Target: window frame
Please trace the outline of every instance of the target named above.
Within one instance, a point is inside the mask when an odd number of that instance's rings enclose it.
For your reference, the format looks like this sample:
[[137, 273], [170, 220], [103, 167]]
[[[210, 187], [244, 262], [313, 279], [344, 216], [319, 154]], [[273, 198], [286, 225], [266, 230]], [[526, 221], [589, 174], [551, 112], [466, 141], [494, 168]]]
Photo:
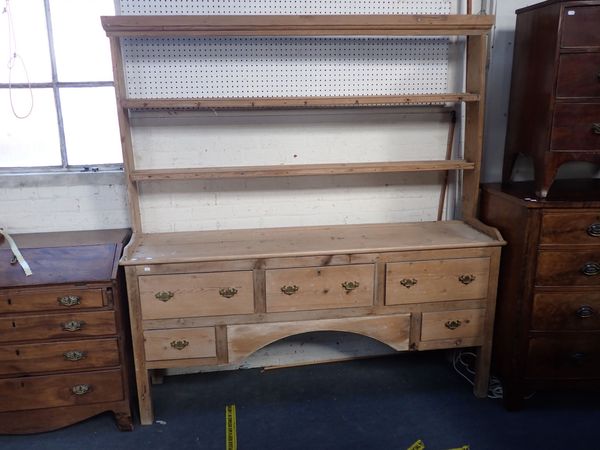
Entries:
[[61, 165], [41, 166], [0, 167], [0, 174], [6, 173], [11, 174], [43, 173], [90, 172], [123, 171], [123, 163], [99, 164], [73, 165], [69, 164], [68, 158], [60, 93], [60, 89], [67, 88], [114, 87], [114, 81], [94, 81], [60, 82], [58, 78], [58, 74], [54, 41], [52, 19], [50, 5], [50, 0], [43, 0], [51, 69], [51, 81], [47, 82], [21, 83], [0, 83], [0, 89], [4, 90], [19, 89], [52, 89], [56, 114], [59, 137]]

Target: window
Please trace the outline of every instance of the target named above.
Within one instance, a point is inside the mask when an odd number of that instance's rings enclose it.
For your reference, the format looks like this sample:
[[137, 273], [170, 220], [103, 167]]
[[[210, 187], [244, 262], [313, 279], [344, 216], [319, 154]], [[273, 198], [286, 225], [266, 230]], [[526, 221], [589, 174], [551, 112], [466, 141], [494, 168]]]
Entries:
[[109, 42], [105, 35], [100, 22], [100, 15], [115, 15], [114, 0], [83, 1], [79, 0], [2, 0], [4, 4], [3, 12], [0, 16], [0, 121], [0, 169], [51, 170], [87, 170], [98, 167], [113, 167], [122, 163]]

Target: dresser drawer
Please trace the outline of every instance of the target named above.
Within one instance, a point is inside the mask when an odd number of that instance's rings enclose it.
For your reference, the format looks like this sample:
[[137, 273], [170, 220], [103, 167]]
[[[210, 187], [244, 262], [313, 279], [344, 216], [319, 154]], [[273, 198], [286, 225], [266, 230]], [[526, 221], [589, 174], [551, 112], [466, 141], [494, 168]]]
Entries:
[[600, 247], [594, 250], [578, 251], [540, 251], [538, 254], [538, 260], [536, 281], [536, 285], [541, 286], [600, 286]]
[[59, 310], [76, 310], [88, 308], [100, 308], [104, 306], [103, 297], [103, 293], [101, 289], [88, 289], [67, 288], [58, 290], [38, 291], [25, 292], [21, 291], [13, 293], [10, 292], [0, 293], [0, 313], [14, 313]]
[[122, 379], [120, 370], [97, 372], [85, 372], [74, 374], [66, 374], [47, 376], [16, 378], [0, 380], [0, 411], [15, 411], [87, 404], [118, 401], [124, 398]]
[[600, 291], [595, 292], [573, 292], [539, 293], [534, 296], [532, 320], [531, 326], [533, 330], [546, 331], [572, 330], [573, 331], [596, 330], [600, 331]]
[[212, 327], [204, 327], [202, 328], [170, 329], [168, 330], [148, 330], [144, 332], [144, 343], [146, 356], [146, 360], [151, 361], [184, 359], [216, 357], [216, 344], [215, 329]]
[[196, 273], [169, 275], [156, 275], [139, 277], [139, 286], [143, 319], [155, 319], [242, 314], [250, 314], [254, 312], [253, 272], [248, 271], [238, 272]]
[[5, 342], [50, 339], [75, 338], [114, 335], [116, 331], [115, 315], [114, 311], [101, 311], [99, 312], [77, 312], [66, 314], [54, 314], [16, 317], [12, 318], [0, 318], [0, 342]]
[[483, 329], [485, 313], [485, 309], [473, 309], [467, 310], [449, 311], [422, 313], [421, 341], [427, 341], [449, 339], [478, 337], [483, 335]]
[[277, 270], [267, 270], [266, 275], [266, 294], [267, 312], [272, 312], [342, 308], [369, 306], [373, 304], [374, 286], [374, 265], [359, 265], [285, 269]]
[[526, 373], [528, 378], [551, 379], [560, 379], [595, 378], [600, 377], [600, 334], [594, 333], [582, 333], [577, 335], [567, 334], [545, 337], [535, 337], [530, 339]]
[[386, 295], [385, 304], [390, 305], [455, 300], [482, 299], [487, 297], [489, 272], [489, 258], [465, 258], [457, 259], [388, 263], [386, 270]]
[[0, 345], [0, 374], [5, 375], [28, 374], [39, 372], [68, 371], [77, 371], [83, 369], [110, 367], [114, 367], [120, 364], [118, 341], [114, 339], [75, 340], [60, 342], [29, 344]]
[[562, 34], [561, 47], [600, 46], [600, 36], [598, 32], [598, 25], [600, 22], [600, 6], [577, 6], [575, 7], [565, 7], [563, 12], [562, 23]]
[[540, 240], [540, 244], [593, 244], [600, 245], [600, 210], [586, 212], [547, 212], [543, 214]]
[[600, 82], [599, 78], [600, 68], [600, 53], [576, 53], [572, 54], [564, 54], [560, 55], [556, 97], [600, 97]]
[[551, 138], [551, 150], [560, 151], [596, 151], [600, 152], [600, 126], [600, 104], [584, 103], [557, 103], [555, 108]]

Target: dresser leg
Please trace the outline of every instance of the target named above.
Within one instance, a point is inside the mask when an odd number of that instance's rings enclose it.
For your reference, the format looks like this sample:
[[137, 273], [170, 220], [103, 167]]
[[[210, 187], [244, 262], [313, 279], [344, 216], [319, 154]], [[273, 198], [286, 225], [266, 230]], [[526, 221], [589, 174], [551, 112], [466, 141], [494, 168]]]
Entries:
[[144, 373], [140, 372], [136, 372], [136, 378], [138, 393], [138, 401], [139, 405], [140, 421], [142, 425], [149, 425], [153, 424], [154, 418], [151, 398], [150, 385], [150, 379], [148, 371], [144, 369]]
[[132, 418], [129, 412], [114, 412], [117, 428], [121, 431], [133, 431], [133, 423]]
[[559, 166], [556, 162], [549, 158], [545, 158], [541, 163], [535, 163], [535, 183], [536, 195], [540, 198], [546, 198], [549, 190], [557, 173]]
[[489, 378], [491, 359], [491, 345], [480, 346], [477, 352], [476, 371], [474, 383], [474, 395], [479, 398], [487, 398], [489, 387]]

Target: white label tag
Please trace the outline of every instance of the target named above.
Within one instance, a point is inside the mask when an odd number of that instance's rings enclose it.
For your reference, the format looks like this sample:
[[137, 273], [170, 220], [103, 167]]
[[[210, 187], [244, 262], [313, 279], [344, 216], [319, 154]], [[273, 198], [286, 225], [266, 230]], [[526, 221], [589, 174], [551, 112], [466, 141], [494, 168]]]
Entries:
[[568, 10], [567, 13], [568, 16], [573, 16], [575, 15], [575, 11], [573, 10]]

